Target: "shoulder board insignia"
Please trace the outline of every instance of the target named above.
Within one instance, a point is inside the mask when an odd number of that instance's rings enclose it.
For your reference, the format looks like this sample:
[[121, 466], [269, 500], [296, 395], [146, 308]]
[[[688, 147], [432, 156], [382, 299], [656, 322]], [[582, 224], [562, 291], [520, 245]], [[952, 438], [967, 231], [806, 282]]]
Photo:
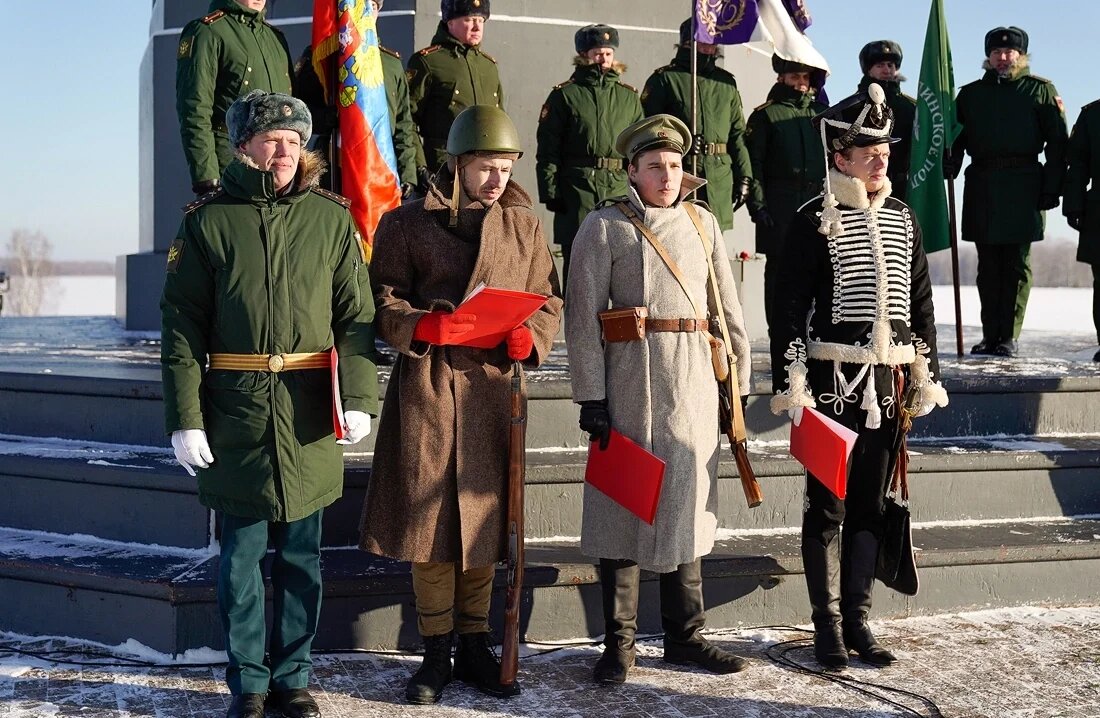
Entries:
[[619, 84], [634, 93], [638, 92], [637, 88], [627, 83], [623, 82], [620, 80]]
[[573, 84], [574, 81], [571, 79], [569, 79], [565, 81], [556, 85], [555, 85], [554, 89], [560, 89], [565, 87], [571, 84]]
[[917, 102], [916, 98], [905, 93], [900, 93], [900, 97], [914, 104], [918, 103]]
[[660, 74], [670, 70], [674, 69], [673, 64], [667, 64], [669, 65], [659, 67], [654, 70], [654, 74]]
[[219, 20], [226, 15], [224, 10], [217, 10], [210, 13], [202, 18], [201, 21], [204, 24], [209, 25]]
[[351, 200], [341, 195], [319, 187], [312, 187], [311, 191], [322, 196], [347, 208], [350, 208], [351, 204]]
[[769, 100], [755, 107], [753, 111], [759, 111], [764, 109], [773, 104], [773, 101]]
[[429, 55], [438, 51], [442, 49], [442, 46], [438, 45], [434, 45], [423, 48], [415, 53], [417, 55], [424, 56]]
[[183, 207], [184, 213], [190, 213], [210, 202], [224, 193], [224, 189], [220, 186], [206, 193], [205, 193]]
[[265, 19], [264, 24], [271, 30], [275, 31], [278, 35], [284, 35], [281, 29]]
[[387, 54], [398, 59], [401, 59], [400, 53], [396, 51], [381, 45], [379, 47], [382, 52]]
[[1036, 75], [1032, 74], [1027, 76], [1041, 83], [1048, 84], [1052, 84], [1052, 81], [1046, 78]]
[[497, 64], [497, 62], [495, 58], [487, 52], [481, 51], [480, 54], [495, 64]]

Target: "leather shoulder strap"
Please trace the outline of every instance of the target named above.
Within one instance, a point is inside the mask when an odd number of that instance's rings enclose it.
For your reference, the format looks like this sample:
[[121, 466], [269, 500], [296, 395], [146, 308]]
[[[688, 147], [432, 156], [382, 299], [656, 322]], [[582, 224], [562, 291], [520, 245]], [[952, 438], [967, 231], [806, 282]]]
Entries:
[[700, 311], [700, 307], [693, 296], [681, 271], [662, 243], [644, 223], [634, 209], [627, 202], [619, 201], [615, 206], [628, 218], [651, 245], [661, 258], [681, 286], [693, 308], [696, 319], [705, 320], [706, 314]]

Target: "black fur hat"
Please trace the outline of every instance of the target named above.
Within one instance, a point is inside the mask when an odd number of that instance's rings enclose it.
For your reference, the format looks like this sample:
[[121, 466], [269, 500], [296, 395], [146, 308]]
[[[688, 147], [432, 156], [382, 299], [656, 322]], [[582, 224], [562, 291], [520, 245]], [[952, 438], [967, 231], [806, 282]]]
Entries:
[[1016, 49], [1022, 54], [1026, 54], [1028, 49], [1028, 34], [1022, 29], [1015, 26], [995, 28], [987, 33], [984, 40], [985, 52], [987, 56], [996, 48], [1003, 48]]
[[457, 17], [474, 16], [480, 16], [486, 19], [490, 18], [490, 0], [441, 0], [441, 12], [443, 21], [446, 22]]
[[301, 136], [303, 144], [309, 139], [312, 133], [312, 118], [307, 106], [299, 99], [280, 93], [268, 93], [262, 90], [255, 90], [239, 98], [231, 105], [226, 114], [226, 122], [231, 146], [237, 147], [251, 139], [254, 135], [264, 132], [283, 129], [296, 131]]
[[578, 54], [583, 54], [592, 49], [608, 47], [616, 49], [619, 45], [619, 33], [615, 28], [602, 24], [592, 24], [580, 28], [575, 34], [575, 49]]
[[859, 61], [862, 73], [866, 75], [872, 66], [880, 62], [892, 60], [899, 70], [903, 59], [903, 54], [899, 44], [890, 40], [880, 40], [869, 43], [863, 47], [859, 54]]

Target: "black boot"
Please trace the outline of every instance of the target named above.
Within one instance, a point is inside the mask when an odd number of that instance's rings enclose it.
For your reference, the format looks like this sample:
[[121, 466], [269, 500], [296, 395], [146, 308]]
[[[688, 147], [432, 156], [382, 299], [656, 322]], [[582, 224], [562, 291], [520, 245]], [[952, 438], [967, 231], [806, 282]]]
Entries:
[[977, 344], [972, 347], [970, 353], [973, 355], [993, 355], [995, 347], [999, 344], [999, 340], [983, 337], [983, 339]]
[[635, 636], [637, 627], [637, 613], [640, 578], [640, 569], [636, 563], [628, 560], [600, 559], [600, 572], [605, 630], [604, 651], [594, 668], [594, 681], [605, 684], [620, 684], [625, 682], [629, 670], [636, 662]]
[[285, 718], [320, 718], [319, 706], [307, 689], [288, 689], [284, 690], [271, 690], [268, 695], [267, 704]]
[[886, 666], [896, 662], [896, 657], [877, 642], [866, 622], [871, 603], [879, 546], [877, 538], [869, 531], [857, 531], [851, 537], [844, 535], [841, 568], [841, 611], [843, 618], [843, 640], [847, 649], [856, 651], [864, 662], [876, 666]]
[[459, 640], [455, 655], [454, 678], [474, 685], [482, 692], [495, 697], [507, 698], [517, 695], [521, 692], [518, 682], [507, 686], [500, 683], [501, 663], [492, 648], [487, 631], [477, 633], [459, 634]]
[[711, 672], [724, 674], [738, 672], [745, 669], [748, 664], [744, 659], [713, 645], [700, 634], [705, 624], [705, 614], [702, 589], [701, 559], [692, 562], [679, 565], [676, 571], [660, 574], [660, 597], [662, 621], [664, 632], [664, 661], [678, 665], [695, 664]]
[[239, 695], [235, 695], [226, 714], [226, 718], [264, 718], [264, 711], [265, 695], [260, 693], [244, 693]]
[[409, 703], [424, 705], [432, 704], [440, 700], [444, 688], [452, 679], [451, 648], [453, 634], [449, 633], [424, 637], [424, 659], [422, 665], [410, 679], [406, 688], [406, 698]]
[[819, 663], [828, 669], [840, 669], [848, 666], [848, 653], [844, 646], [841, 633], [841, 619], [839, 607], [840, 561], [840, 539], [834, 534], [825, 544], [817, 537], [804, 535], [801, 548], [814, 628], [814, 654]]

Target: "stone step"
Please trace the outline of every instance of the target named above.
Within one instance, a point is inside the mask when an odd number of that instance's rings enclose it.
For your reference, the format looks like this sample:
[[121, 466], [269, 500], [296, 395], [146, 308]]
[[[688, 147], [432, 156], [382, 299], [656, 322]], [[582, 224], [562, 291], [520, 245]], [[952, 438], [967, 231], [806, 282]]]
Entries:
[[[196, 549], [208, 546], [213, 539], [211, 514], [198, 503], [196, 481], [183, 472], [168, 449], [0, 435], [0, 485], [5, 486], [6, 500], [0, 503], [0, 527], [85, 534], [107, 539]], [[990, 520], [1100, 513], [1100, 435], [1070, 437], [914, 440], [910, 447], [912, 510], [917, 521]], [[719, 524], [721, 528], [767, 530], [800, 526], [805, 478], [801, 466], [789, 456], [785, 445], [755, 442], [749, 450], [766, 499], [763, 506], [747, 509], [737, 471], [726, 448], [719, 466]], [[585, 454], [578, 451], [532, 451], [528, 452], [525, 523], [529, 538], [580, 535]], [[361, 508], [370, 474], [371, 454], [357, 453], [346, 456], [345, 495], [326, 510], [324, 546], [356, 545]]]
[[[56, 360], [49, 369], [30, 371], [31, 365], [0, 355], [0, 433], [154, 446], [169, 445], [163, 429], [162, 391], [158, 366], [145, 357], [127, 364], [98, 366], [87, 358], [67, 362]], [[1092, 410], [1100, 400], [1100, 366], [1062, 361], [945, 360], [943, 372], [951, 403], [947, 410], [937, 410], [915, 422], [913, 437], [1074, 434], [1096, 431]], [[544, 367], [528, 372], [529, 399], [528, 448], [582, 448], [586, 438], [577, 426], [578, 410], [571, 397], [567, 354], [564, 342], [559, 342]], [[769, 411], [770, 368], [762, 347], [755, 347], [753, 388], [746, 417], [750, 437], [762, 442], [788, 438], [790, 425], [785, 416], [776, 417]], [[382, 368], [380, 392], [384, 397], [389, 369]], [[368, 437], [360, 449], [373, 450], [373, 437]]]
[[[0, 630], [32, 635], [63, 635], [117, 645], [131, 637], [156, 650], [171, 653], [199, 647], [222, 647], [215, 592], [218, 559], [207, 550], [169, 550], [0, 528]], [[879, 586], [873, 615], [881, 618], [1037, 603], [1078, 604], [1094, 601], [1100, 586], [1100, 519], [1067, 517], [1063, 519], [914, 526], [922, 591], [915, 597], [903, 597]], [[806, 623], [808, 612], [797, 531], [729, 533], [703, 561], [709, 627]], [[317, 649], [414, 647], [417, 642], [415, 612], [407, 564], [349, 549], [326, 549], [322, 556], [325, 601]], [[581, 554], [575, 542], [536, 541], [528, 544], [521, 636], [530, 641], [550, 641], [602, 634], [603, 629], [596, 562]], [[644, 633], [660, 632], [656, 575], [643, 574], [639, 630]], [[504, 573], [498, 570], [492, 623], [499, 632]]]

